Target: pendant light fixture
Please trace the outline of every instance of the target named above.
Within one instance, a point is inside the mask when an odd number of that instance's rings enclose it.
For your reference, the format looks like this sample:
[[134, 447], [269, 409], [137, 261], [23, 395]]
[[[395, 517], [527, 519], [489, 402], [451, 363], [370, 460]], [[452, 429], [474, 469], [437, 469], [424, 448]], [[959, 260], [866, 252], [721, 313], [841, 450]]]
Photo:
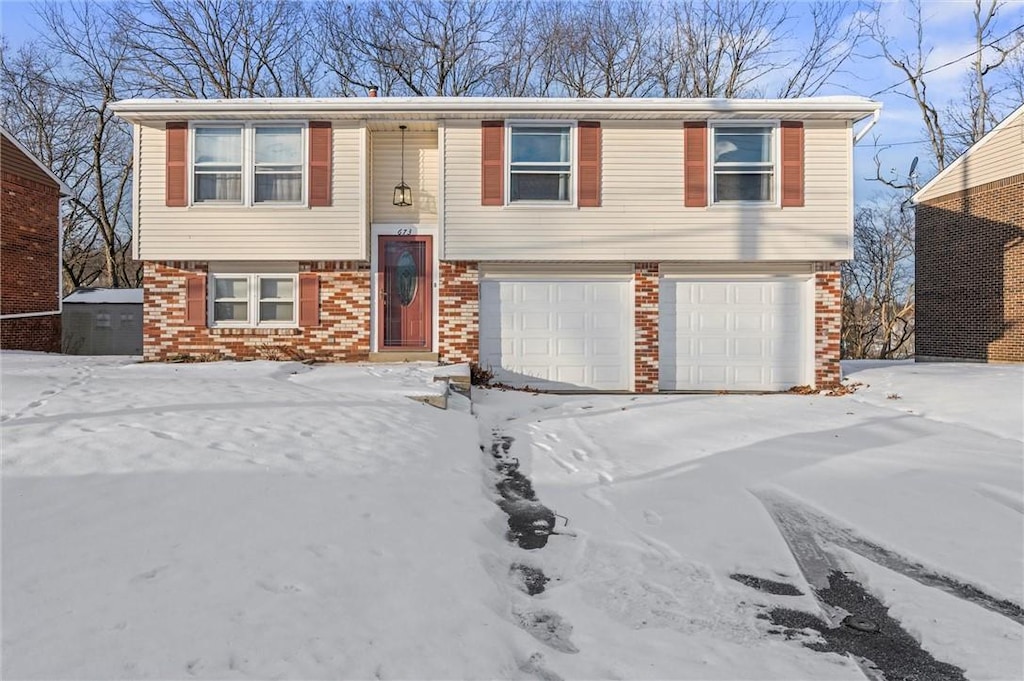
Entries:
[[399, 125], [402, 134], [401, 151], [401, 182], [394, 189], [393, 205], [403, 207], [412, 205], [412, 195], [410, 187], [405, 183], [404, 178], [405, 137], [406, 125]]

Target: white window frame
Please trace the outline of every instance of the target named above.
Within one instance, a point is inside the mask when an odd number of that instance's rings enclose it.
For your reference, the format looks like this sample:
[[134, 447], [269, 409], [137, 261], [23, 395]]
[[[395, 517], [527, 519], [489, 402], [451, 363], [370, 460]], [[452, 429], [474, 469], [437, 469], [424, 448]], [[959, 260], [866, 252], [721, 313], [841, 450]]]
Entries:
[[[299, 288], [298, 273], [274, 273], [270, 272], [250, 273], [219, 272], [209, 274], [207, 316], [210, 328], [298, 328]], [[238, 279], [247, 281], [247, 320], [228, 320], [218, 321], [215, 317], [216, 293], [216, 279]], [[291, 300], [293, 307], [292, 319], [284, 321], [261, 321], [259, 308], [261, 301], [281, 301], [285, 299], [261, 299], [261, 283], [262, 279], [287, 279], [292, 282], [293, 296]]]
[[[577, 121], [571, 120], [539, 119], [518, 119], [506, 121], [504, 132], [504, 186], [505, 206], [546, 207], [577, 207], [577, 193], [576, 188], [578, 172], [577, 163]], [[512, 130], [516, 127], [541, 127], [560, 128], [567, 127], [569, 131], [569, 175], [568, 184], [569, 200], [511, 200], [512, 152]]]
[[[781, 167], [780, 120], [724, 120], [709, 121], [708, 158], [708, 173], [709, 205], [726, 207], [740, 206], [781, 207]], [[770, 144], [772, 156], [772, 178], [771, 182], [772, 198], [766, 201], [756, 200], [728, 200], [722, 201], [717, 199], [715, 150], [716, 140], [716, 132], [718, 127], [725, 128], [747, 127], [752, 128], [769, 128], [772, 138]], [[737, 163], [737, 165], [752, 165], [749, 163]]]
[[[308, 121], [301, 120], [219, 121], [202, 121], [198, 120], [189, 122], [188, 185], [189, 206], [197, 208], [211, 208], [216, 209], [231, 208], [288, 209], [308, 207], [309, 187], [308, 136]], [[242, 185], [240, 201], [195, 201], [195, 128], [204, 128], [222, 127], [227, 128], [241, 128], [242, 157], [241, 161]], [[291, 127], [300, 129], [301, 162], [300, 166], [302, 186], [300, 201], [293, 202], [273, 201], [255, 202], [255, 130], [261, 127]]]

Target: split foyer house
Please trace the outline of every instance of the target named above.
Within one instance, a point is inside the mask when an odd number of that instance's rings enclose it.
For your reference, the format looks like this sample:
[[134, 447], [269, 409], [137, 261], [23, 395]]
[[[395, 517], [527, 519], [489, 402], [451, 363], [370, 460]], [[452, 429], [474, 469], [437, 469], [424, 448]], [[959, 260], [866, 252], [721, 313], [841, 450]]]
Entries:
[[2, 188], [0, 195], [0, 348], [7, 349], [59, 352], [61, 345], [61, 315], [62, 279], [60, 203], [62, 196], [70, 196], [70, 189], [5, 129], [0, 128], [0, 181]]
[[154, 361], [182, 355], [226, 357], [313, 357], [338, 360], [415, 359], [480, 363], [504, 382], [541, 388], [637, 391], [708, 390], [783, 390], [795, 385], [825, 386], [839, 381], [840, 262], [852, 256], [852, 153], [855, 123], [878, 115], [880, 104], [854, 97], [777, 100], [638, 99], [369, 98], [346, 99], [124, 100], [114, 109], [135, 127], [134, 257], [144, 262], [144, 357]]
[[915, 283], [916, 305], [915, 345], [917, 360], [1024, 362], [1024, 106], [1020, 107], [924, 186], [911, 199], [916, 204]]

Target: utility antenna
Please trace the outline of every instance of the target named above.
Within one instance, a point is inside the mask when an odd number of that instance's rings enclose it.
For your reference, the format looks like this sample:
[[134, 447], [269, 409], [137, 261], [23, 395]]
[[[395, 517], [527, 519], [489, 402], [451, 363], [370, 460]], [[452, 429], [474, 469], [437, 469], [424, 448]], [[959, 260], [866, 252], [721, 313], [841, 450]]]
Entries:
[[916, 169], [919, 161], [919, 157], [915, 156], [911, 162], [908, 174], [908, 179], [911, 186], [915, 191], [918, 189]]

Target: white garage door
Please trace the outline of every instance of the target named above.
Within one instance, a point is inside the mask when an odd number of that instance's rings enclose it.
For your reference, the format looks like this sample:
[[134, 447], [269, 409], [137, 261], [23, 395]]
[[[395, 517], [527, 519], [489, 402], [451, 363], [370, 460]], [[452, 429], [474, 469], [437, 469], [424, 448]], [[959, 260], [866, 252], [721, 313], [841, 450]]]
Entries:
[[578, 278], [535, 280], [504, 278], [486, 279], [480, 285], [480, 360], [482, 366], [491, 368], [497, 380], [513, 385], [556, 390], [592, 389], [597, 390], [631, 390], [633, 351], [632, 283], [628, 280], [588, 279]]
[[773, 277], [731, 280], [662, 278], [660, 293], [660, 387], [665, 390], [781, 390], [811, 382], [808, 372], [813, 351], [810, 325], [810, 283], [807, 277]]

